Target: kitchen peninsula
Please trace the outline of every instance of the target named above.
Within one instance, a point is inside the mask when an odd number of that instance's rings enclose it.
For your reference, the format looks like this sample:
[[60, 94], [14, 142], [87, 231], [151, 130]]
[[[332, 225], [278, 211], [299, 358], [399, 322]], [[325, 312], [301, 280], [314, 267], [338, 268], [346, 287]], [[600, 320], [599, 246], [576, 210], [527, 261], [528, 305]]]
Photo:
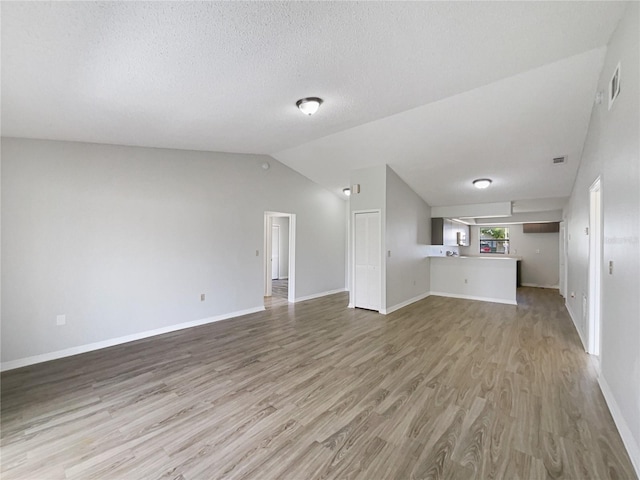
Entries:
[[438, 256], [430, 257], [430, 271], [431, 295], [443, 296], [517, 305], [516, 297], [517, 279], [517, 263], [521, 258], [512, 256]]

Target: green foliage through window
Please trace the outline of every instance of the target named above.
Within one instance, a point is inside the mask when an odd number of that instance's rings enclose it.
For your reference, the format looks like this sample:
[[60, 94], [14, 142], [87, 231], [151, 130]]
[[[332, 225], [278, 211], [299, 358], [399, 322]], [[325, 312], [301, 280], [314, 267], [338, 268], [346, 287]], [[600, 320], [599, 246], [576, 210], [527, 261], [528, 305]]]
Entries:
[[508, 228], [500, 227], [491, 227], [487, 228], [480, 228], [481, 238], [504, 239], [508, 239], [509, 237], [508, 232]]
[[487, 227], [485, 228], [480, 228], [480, 253], [509, 254], [509, 229], [505, 227]]

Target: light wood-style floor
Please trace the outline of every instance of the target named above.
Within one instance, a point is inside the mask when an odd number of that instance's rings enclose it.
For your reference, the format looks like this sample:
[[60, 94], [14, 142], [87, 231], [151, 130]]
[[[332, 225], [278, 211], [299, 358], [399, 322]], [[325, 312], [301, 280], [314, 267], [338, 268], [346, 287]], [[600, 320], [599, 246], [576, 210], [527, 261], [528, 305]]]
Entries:
[[268, 297], [264, 297], [264, 304], [266, 308], [272, 308], [281, 306], [288, 305], [288, 279], [276, 279], [272, 281], [272, 296]]
[[288, 298], [288, 279], [277, 279], [272, 281], [272, 295], [281, 298]]
[[9, 372], [2, 375], [2, 479], [218, 479], [407, 479], [412, 478], [495, 479], [636, 479], [596, 380], [594, 372], [556, 290], [519, 288], [519, 307], [432, 296], [387, 316], [347, 308], [345, 293], [270, 309], [264, 312]]

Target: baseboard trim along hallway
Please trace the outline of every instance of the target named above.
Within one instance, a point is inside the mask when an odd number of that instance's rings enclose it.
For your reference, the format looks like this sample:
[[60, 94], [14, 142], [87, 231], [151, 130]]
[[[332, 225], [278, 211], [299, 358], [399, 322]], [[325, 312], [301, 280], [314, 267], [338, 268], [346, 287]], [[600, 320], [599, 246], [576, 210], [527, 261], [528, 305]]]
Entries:
[[135, 341], [176, 331], [203, 325], [259, 312], [265, 310], [265, 305], [261, 306], [206, 318], [182, 323], [120, 337], [78, 346], [43, 354], [28, 357], [11, 361], [1, 363], [0, 371], [6, 371], [58, 359], [98, 350]]
[[432, 293], [427, 292], [400, 303], [388, 308], [379, 310], [381, 314], [389, 314], [400, 309], [410, 305], [416, 302], [426, 298]]
[[295, 298], [295, 303], [298, 303], [304, 301], [321, 298], [322, 297], [344, 292], [348, 291], [344, 288], [340, 288], [342, 289], [338, 289], [327, 291], [321, 292], [314, 294], [309, 295], [300, 297]]
[[602, 392], [610, 411], [619, 433], [626, 448], [637, 475], [640, 477], [640, 446], [636, 442], [628, 425], [621, 413], [618, 405], [604, 377], [600, 374], [598, 377], [598, 381]]

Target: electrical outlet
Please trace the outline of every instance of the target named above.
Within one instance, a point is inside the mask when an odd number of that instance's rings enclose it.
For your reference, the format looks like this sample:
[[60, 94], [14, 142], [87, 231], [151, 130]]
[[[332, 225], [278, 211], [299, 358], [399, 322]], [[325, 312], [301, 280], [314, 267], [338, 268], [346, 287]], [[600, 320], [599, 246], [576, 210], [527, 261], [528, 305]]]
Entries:
[[613, 273], [613, 261], [609, 261], [609, 275], [612, 275]]
[[61, 326], [66, 324], [66, 315], [57, 315], [56, 318], [56, 324], [57, 326]]
[[536, 249], [535, 253], [538, 254], [540, 254], [540, 249]]
[[200, 296], [200, 301], [205, 301], [205, 295], [203, 292]]

